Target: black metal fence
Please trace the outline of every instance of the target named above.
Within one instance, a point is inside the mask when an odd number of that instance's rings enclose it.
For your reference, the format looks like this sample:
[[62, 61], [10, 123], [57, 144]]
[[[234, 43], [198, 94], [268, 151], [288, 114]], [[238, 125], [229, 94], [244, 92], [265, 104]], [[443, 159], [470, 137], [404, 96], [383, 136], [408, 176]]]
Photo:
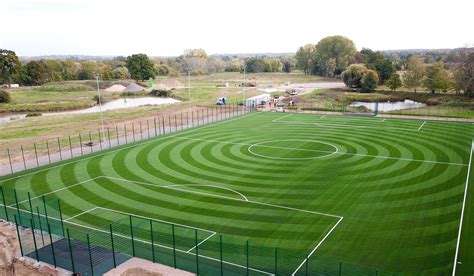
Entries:
[[266, 246], [234, 236], [224, 235], [211, 231], [123, 213], [110, 219], [110, 222], [101, 226], [95, 225], [93, 221], [83, 222], [72, 217], [64, 217], [61, 208], [62, 203], [54, 194], [42, 195], [33, 195], [28, 192], [22, 192], [0, 186], [0, 218], [15, 222], [22, 255], [85, 275], [100, 275], [119, 265], [133, 256], [203, 275], [376, 275], [395, 275], [388, 272], [341, 262], [314, 255], [308, 257], [306, 252], [296, 252], [285, 249]]
[[10, 147], [0, 151], [0, 175], [5, 175], [37, 167], [99, 151], [179, 131], [243, 115], [255, 111], [255, 108], [234, 104], [208, 107], [205, 106], [198, 107], [194, 110], [145, 120], [141, 120], [121, 125], [96, 129], [85, 132], [81, 132], [76, 135], [71, 136], [59, 137], [36, 142], [26, 145], [21, 145]]

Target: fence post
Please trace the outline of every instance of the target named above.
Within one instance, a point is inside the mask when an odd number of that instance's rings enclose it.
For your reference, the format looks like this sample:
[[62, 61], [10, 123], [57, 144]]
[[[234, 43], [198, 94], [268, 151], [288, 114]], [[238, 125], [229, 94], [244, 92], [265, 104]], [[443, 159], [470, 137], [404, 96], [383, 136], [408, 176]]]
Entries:
[[161, 117], [162, 125], [163, 135], [167, 134], [166, 133], [165, 125], [164, 118], [165, 117]]
[[150, 218], [149, 223], [150, 221], [150, 232], [151, 238], [152, 254], [152, 260], [154, 264], [155, 262], [155, 256], [154, 239], [153, 226], [153, 222]]
[[71, 259], [72, 271], [73, 273], [77, 272], [75, 270], [75, 266], [74, 262], [72, 246], [70, 236], [70, 232], [68, 228], [67, 230], [67, 234], [69, 249], [70, 257]]
[[37, 167], [39, 167], [39, 163], [37, 151], [37, 147], [35, 142], [32, 144], [34, 144], [34, 148], [35, 154], [36, 159]]
[[246, 246], [246, 274], [249, 275], [249, 242], [247, 239]]
[[116, 268], [116, 262], [115, 253], [114, 242], [113, 235], [112, 224], [109, 225], [110, 231], [111, 245], [112, 249], [113, 259], [114, 268]]
[[108, 140], [109, 148], [111, 148], [111, 143], [110, 134], [110, 130], [111, 129], [107, 128], [107, 132]]
[[156, 138], [157, 134], [157, 127], [156, 118], [153, 118], [154, 124], [154, 135]]
[[88, 245], [89, 259], [91, 267], [91, 275], [94, 275], [94, 267], [93, 269], [94, 265], [93, 262], [91, 249], [90, 238], [89, 234], [86, 234], [87, 242]]
[[24, 168], [26, 171], [26, 163], [25, 159], [24, 152], [22, 145], [20, 146], [23, 160]]
[[50, 239], [50, 243], [52, 251], [53, 258], [53, 262], [55, 269], [57, 266], [56, 258], [55, 256], [54, 245], [52, 237], [51, 228], [49, 223], [48, 222], [47, 226]]
[[143, 133], [142, 126], [142, 122], [140, 119], [139, 123], [140, 131], [140, 140], [143, 140]]
[[150, 131], [149, 124], [149, 120], [148, 119], [146, 120], [147, 124], [147, 137], [150, 138]]
[[18, 223], [17, 218], [17, 214], [14, 214], [14, 218], [16, 227], [17, 233], [19, 244], [21, 255], [21, 256], [25, 256], [24, 255], [21, 239], [21, 235], [20, 235]]
[[[101, 151], [102, 149], [102, 134], [100, 134], [100, 128], [99, 131], [99, 147]], [[105, 133], [104, 134], [105, 136]]]
[[308, 268], [309, 258], [307, 255], [306, 259], [305, 268], [305, 275], [308, 275]]
[[278, 253], [278, 249], [279, 248], [275, 247], [275, 251], [274, 256], [275, 254], [274, 270], [274, 275], [276, 276], [277, 274], [277, 265]]
[[132, 256], [135, 257], [135, 250], [134, 239], [133, 226], [132, 221], [132, 217], [133, 216], [129, 215], [130, 232], [131, 236], [132, 248]]
[[45, 216], [46, 218], [46, 222], [49, 223], [49, 220], [47, 211], [46, 204], [45, 196], [43, 194], [42, 198], [44, 207]]
[[32, 235], [35, 251], [35, 256], [37, 261], [39, 262], [39, 257], [37, 245], [36, 240], [35, 230], [34, 223], [33, 219], [30, 219]]
[[124, 125], [125, 139], [126, 144], [128, 144], [127, 130], [126, 125], [125, 123]]
[[342, 263], [340, 260], [339, 265], [339, 276], [343, 275], [342, 274]]
[[175, 132], [179, 131], [178, 130], [177, 125], [177, 115], [176, 114], [174, 115], [175, 119]]
[[181, 125], [181, 129], [182, 131], [184, 127], [183, 120], [183, 113], [180, 113], [180, 118], [181, 122], [180, 120]]
[[173, 254], [174, 262], [174, 266], [175, 270], [177, 268], [176, 261], [176, 251], [175, 234], [175, 226], [176, 225], [172, 224], [172, 228], [173, 244]]
[[169, 126], [169, 133], [171, 133], [171, 117], [169, 114], [168, 118]]
[[193, 128], [194, 126], [194, 114], [192, 110], [191, 111], [191, 124]]
[[198, 236], [197, 229], [195, 229], [195, 249], [196, 253], [195, 251], [196, 257], [196, 274], [199, 275], [199, 261], [198, 244]]
[[13, 169], [12, 164], [10, 152], [9, 148], [7, 148], [7, 152], [9, 160], [10, 167], [11, 171], [11, 173], [13, 173]]
[[3, 186], [0, 186], [0, 190], [2, 194], [2, 200], [4, 208], [5, 214], [5, 218], [8, 222], [9, 221], [8, 210], [5, 198], [4, 189], [3, 191]]
[[59, 198], [57, 201], [58, 202], [58, 206], [60, 218], [62, 230], [63, 236], [65, 235], [64, 224], [62, 213], [60, 202]]
[[19, 223], [22, 224], [21, 222], [21, 218], [19, 206], [17, 195], [16, 189], [13, 189], [14, 193], [14, 194], [16, 205], [17, 212], [19, 220]]
[[223, 250], [222, 235], [219, 235], [220, 239], [220, 266], [221, 276], [223, 275]]
[[134, 122], [132, 122], [132, 129], [133, 141], [135, 142], [136, 141], [135, 136], [135, 131]]
[[63, 160], [62, 155], [61, 147], [60, 142], [60, 140], [58, 136], [57, 138], [58, 146], [60, 157], [61, 162]]
[[120, 145], [119, 135], [118, 126], [114, 127], [116, 128], [116, 134], [117, 146], [121, 146]]
[[30, 192], [27, 192], [28, 198], [30, 209], [31, 216], [33, 219], [33, 211], [31, 199]]
[[91, 146], [90, 145], [91, 153], [93, 152], [92, 139], [91, 131], [88, 132], [89, 136], [89, 142]]
[[73, 155], [73, 151], [72, 147], [71, 138], [72, 137], [68, 136], [69, 144], [71, 156], [71, 158], [75, 157]]
[[40, 213], [39, 208], [40, 207], [36, 206], [37, 213], [39, 224], [41, 235], [42, 243], [43, 247], [45, 246], [44, 239], [43, 230], [42, 226]]
[[79, 134], [80, 147], [81, 153], [81, 157], [83, 154], [82, 138], [80, 132]]
[[50, 153], [49, 144], [48, 140], [46, 140], [46, 144], [48, 156], [49, 164], [51, 164], [51, 160]]

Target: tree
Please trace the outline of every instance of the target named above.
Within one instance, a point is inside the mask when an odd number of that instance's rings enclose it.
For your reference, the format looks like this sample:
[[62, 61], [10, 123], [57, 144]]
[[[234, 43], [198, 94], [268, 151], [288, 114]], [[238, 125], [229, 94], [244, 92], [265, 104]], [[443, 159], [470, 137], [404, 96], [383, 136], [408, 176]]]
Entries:
[[370, 92], [374, 91], [377, 86], [377, 85], [379, 82], [379, 78], [377, 72], [369, 69], [365, 71], [361, 80], [361, 91], [364, 92]]
[[1, 90], [0, 91], [0, 103], [7, 103], [11, 102], [11, 98], [9, 93], [7, 91]]
[[443, 62], [436, 62], [426, 68], [426, 76], [423, 82], [425, 87], [433, 93], [435, 93], [436, 90], [447, 91], [451, 85], [451, 80], [450, 76], [448, 72], [444, 67]]
[[380, 84], [382, 84], [391, 77], [395, 70], [395, 69], [391, 62], [379, 51], [375, 52], [369, 49], [363, 48], [360, 53], [363, 55], [363, 61], [366, 66], [370, 69], [376, 70], [380, 78]]
[[460, 61], [455, 70], [454, 73], [455, 86], [457, 90], [464, 91], [465, 95], [473, 96], [474, 92], [474, 52], [469, 53], [464, 49], [460, 54]]
[[126, 66], [131, 76], [135, 80], [142, 80], [142, 81], [155, 78], [155, 73], [152, 61], [148, 57], [146, 54], [136, 54], [127, 57]]
[[316, 51], [316, 46], [313, 44], [308, 44], [303, 47], [299, 48], [295, 55], [296, 63], [296, 67], [302, 70], [303, 70], [304, 74], [306, 75], [311, 73], [311, 69], [313, 65]]
[[364, 74], [364, 72], [368, 70], [366, 66], [363, 64], [351, 64], [342, 74], [342, 78], [347, 87], [352, 88], [360, 88], [361, 86], [361, 81]]
[[94, 79], [94, 74], [97, 73], [98, 73], [98, 69], [99, 69], [96, 62], [94, 61], [82, 61], [84, 62], [80, 62], [81, 69], [79, 70], [78, 75], [78, 79], [81, 80], [87, 80]]
[[347, 67], [354, 58], [357, 52], [354, 42], [346, 37], [340, 36], [330, 36], [322, 39], [316, 46], [315, 59], [313, 63], [313, 69], [314, 73], [328, 77], [332, 77], [341, 74]]
[[42, 85], [48, 82], [49, 80], [49, 71], [47, 66], [45, 62], [43, 61], [31, 61], [27, 63], [26, 67], [26, 71], [29, 77], [29, 84], [36, 85]]
[[15, 52], [13, 51], [8, 50], [4, 49], [0, 49], [0, 82], [7, 83], [11, 83], [13, 76], [15, 76], [20, 68], [21, 64]]
[[245, 60], [245, 69], [247, 73], [251, 73], [264, 72], [266, 67], [266, 65], [263, 59], [255, 57], [253, 57]]
[[392, 76], [384, 83], [391, 89], [389, 90], [394, 91], [401, 87], [402, 87], [402, 82], [400, 77], [398, 73], [393, 73]]
[[403, 80], [404, 84], [407, 88], [413, 88], [415, 93], [417, 92], [417, 88], [421, 86], [422, 85], [422, 81], [425, 74], [425, 67], [423, 59], [420, 58], [415, 56], [413, 56], [409, 58], [407, 65], [407, 69], [404, 76]]
[[158, 64], [154, 65], [155, 70], [157, 74], [157, 75], [162, 76], [166, 76], [170, 74], [171, 68], [166, 64]]
[[112, 77], [115, 79], [123, 80], [132, 78], [131, 77], [130, 74], [127, 68], [125, 67], [117, 67], [119, 68], [115, 68], [112, 72]]

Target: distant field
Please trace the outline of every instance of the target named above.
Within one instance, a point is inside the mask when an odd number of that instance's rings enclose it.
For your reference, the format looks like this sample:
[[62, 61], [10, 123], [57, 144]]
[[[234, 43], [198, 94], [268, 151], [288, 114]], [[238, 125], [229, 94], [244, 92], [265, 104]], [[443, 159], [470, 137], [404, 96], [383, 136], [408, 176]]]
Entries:
[[[127, 213], [201, 229], [202, 254], [215, 255], [216, 232], [234, 241], [270, 249], [276, 247], [301, 254], [302, 258], [289, 260], [281, 269], [284, 275], [294, 272], [309, 253], [312, 258], [324, 258], [358, 266], [411, 275], [447, 275], [452, 274], [464, 193], [471, 164], [473, 125], [465, 123], [301, 114], [253, 113], [243, 117], [193, 129], [104, 152], [0, 178], [3, 187], [30, 193], [34, 199], [46, 193], [61, 200], [64, 215], [71, 228], [85, 226], [103, 230], [113, 221], [127, 218]], [[471, 249], [464, 246], [474, 234], [472, 214], [467, 212], [460, 247], [459, 268], [468, 275], [474, 273]], [[310, 260], [308, 269], [314, 273], [330, 273]], [[254, 263], [252, 267], [261, 271], [273, 271], [272, 265]], [[235, 254], [235, 262], [246, 262]], [[29, 209], [25, 201], [20, 207]]]

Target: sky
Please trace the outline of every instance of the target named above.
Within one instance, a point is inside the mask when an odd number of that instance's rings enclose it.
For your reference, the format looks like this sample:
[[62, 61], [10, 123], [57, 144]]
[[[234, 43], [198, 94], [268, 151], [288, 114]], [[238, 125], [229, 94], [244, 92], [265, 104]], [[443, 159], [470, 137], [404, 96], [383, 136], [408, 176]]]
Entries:
[[359, 50], [363, 47], [375, 50], [437, 48], [456, 48], [474, 44], [473, 0], [329, 0], [323, 1], [309, 0], [96, 0], [0, 0], [0, 48], [12, 50], [21, 56], [56, 55], [78, 54], [83, 55], [125, 56], [137, 53], [143, 53], [153, 56], [176, 56], [182, 54], [185, 49], [202, 48], [209, 54], [244, 53], [284, 53], [295, 52], [300, 46], [310, 43], [316, 44], [322, 38], [332, 35], [343, 35], [353, 40]]

